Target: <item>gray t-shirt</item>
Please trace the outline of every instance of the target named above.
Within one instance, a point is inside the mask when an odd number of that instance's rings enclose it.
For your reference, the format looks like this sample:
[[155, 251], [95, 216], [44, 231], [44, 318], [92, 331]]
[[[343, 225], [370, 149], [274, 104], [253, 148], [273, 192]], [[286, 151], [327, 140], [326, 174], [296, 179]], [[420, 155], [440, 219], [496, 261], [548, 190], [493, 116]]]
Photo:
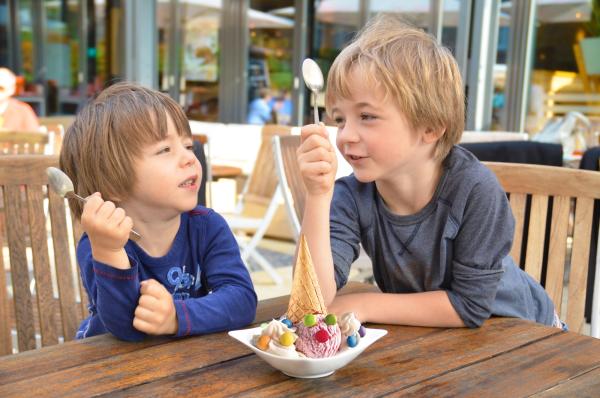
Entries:
[[432, 199], [422, 210], [410, 216], [398, 216], [389, 210], [378, 193], [374, 183], [361, 183], [352, 175], [336, 180], [331, 209], [331, 242], [337, 289], [346, 284], [352, 262], [358, 257], [360, 242], [372, 261], [375, 280], [383, 292], [404, 293], [445, 290], [457, 312], [467, 327], [477, 327], [492, 315], [522, 318], [549, 325], [553, 323], [554, 305], [542, 286], [517, 266], [509, 255], [514, 233], [514, 219], [506, 196], [493, 173], [462, 147], [455, 146], [443, 162], [443, 173]]

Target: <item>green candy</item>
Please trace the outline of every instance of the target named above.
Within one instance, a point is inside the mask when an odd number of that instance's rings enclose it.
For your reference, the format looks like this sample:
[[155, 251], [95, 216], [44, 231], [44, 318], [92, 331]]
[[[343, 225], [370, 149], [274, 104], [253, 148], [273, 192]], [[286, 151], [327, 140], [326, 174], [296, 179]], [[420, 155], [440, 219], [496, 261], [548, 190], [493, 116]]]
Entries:
[[332, 326], [330, 325], [335, 325], [337, 322], [336, 316], [333, 314], [328, 314], [325, 318], [325, 322], [326, 324]]
[[304, 316], [304, 320], [303, 321], [305, 326], [310, 327], [314, 326], [316, 323], [316, 317], [312, 314], [308, 314]]

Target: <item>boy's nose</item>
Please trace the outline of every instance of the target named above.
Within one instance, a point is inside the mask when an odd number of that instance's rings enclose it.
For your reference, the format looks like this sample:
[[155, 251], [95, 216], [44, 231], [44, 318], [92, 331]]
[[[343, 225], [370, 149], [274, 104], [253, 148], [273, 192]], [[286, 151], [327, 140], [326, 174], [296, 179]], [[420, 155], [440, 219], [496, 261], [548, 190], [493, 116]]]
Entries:
[[339, 142], [344, 143], [350, 143], [357, 142], [359, 139], [357, 132], [353, 125], [347, 122], [343, 127], [338, 129], [337, 138]]
[[184, 146], [184, 151], [183, 151], [181, 160], [184, 167], [187, 167], [195, 163], [197, 159], [194, 152], [185, 147]]

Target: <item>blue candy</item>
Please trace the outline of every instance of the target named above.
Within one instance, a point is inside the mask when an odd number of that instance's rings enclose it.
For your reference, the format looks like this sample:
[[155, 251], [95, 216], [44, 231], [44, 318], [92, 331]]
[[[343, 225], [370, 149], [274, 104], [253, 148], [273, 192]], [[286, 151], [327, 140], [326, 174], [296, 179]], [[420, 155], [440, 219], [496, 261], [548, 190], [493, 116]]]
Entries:
[[285, 318], [280, 321], [285, 324], [288, 328], [290, 328], [294, 325], [293, 324], [289, 319]]
[[356, 346], [358, 344], [358, 340], [356, 336], [357, 335], [350, 335], [352, 336], [348, 336], [347, 341], [347, 345], [352, 348]]

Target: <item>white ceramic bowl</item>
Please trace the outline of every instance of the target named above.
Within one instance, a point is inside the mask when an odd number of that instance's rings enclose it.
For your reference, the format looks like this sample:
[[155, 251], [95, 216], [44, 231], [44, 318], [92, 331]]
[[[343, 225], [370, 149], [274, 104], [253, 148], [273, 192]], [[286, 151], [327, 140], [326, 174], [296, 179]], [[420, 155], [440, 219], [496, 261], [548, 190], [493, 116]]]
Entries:
[[245, 345], [253, 351], [262, 359], [275, 368], [292, 377], [303, 378], [316, 378], [328, 376], [338, 369], [346, 365], [360, 354], [373, 343], [387, 334], [387, 330], [381, 329], [373, 329], [367, 328], [365, 336], [361, 338], [358, 345], [352, 348], [346, 348], [331, 357], [325, 358], [287, 358], [274, 355], [261, 350], [256, 347], [252, 344], [253, 336], [261, 334], [261, 326], [256, 328], [230, 331], [229, 335], [240, 342]]

